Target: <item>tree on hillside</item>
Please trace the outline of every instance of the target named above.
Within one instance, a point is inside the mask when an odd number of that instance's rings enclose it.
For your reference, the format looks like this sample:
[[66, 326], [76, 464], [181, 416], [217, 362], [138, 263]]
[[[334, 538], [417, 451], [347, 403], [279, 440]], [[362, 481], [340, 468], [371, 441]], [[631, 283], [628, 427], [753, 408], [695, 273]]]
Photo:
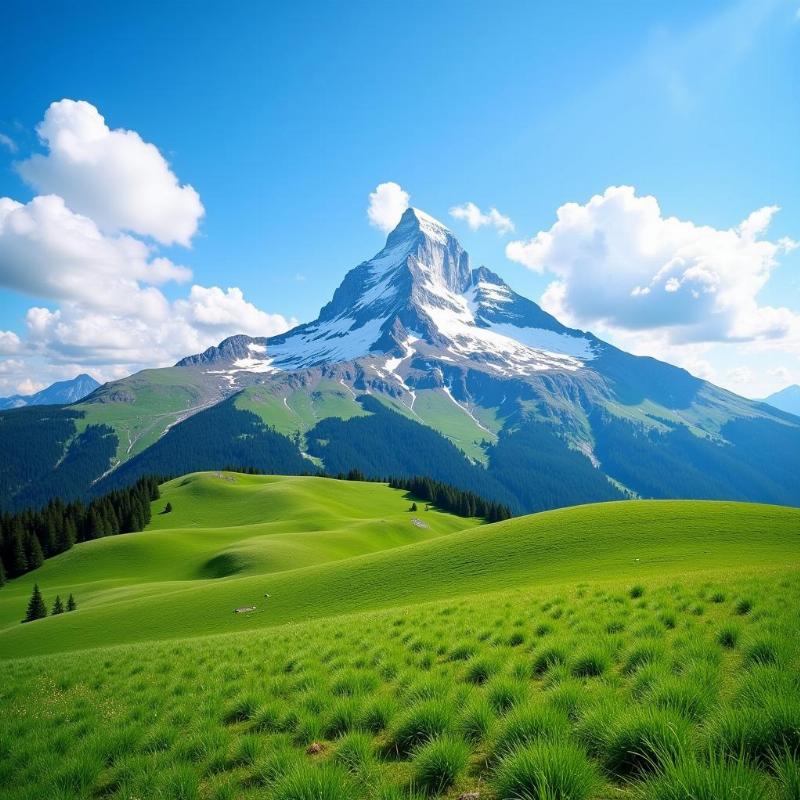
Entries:
[[412, 504], [409, 510], [411, 511], [409, 512], [417, 512], [418, 510], [418, 508], [416, 502], [412, 502]]
[[28, 566], [24, 546], [24, 529], [20, 520], [16, 519], [13, 524], [9, 538], [8, 555], [9, 556], [8, 565], [9, 573], [11, 577], [17, 577], [23, 574], [28, 570]]
[[72, 593], [70, 593], [67, 603], [66, 610], [69, 612], [76, 610], [77, 605]]
[[87, 539], [94, 539], [104, 536], [103, 529], [103, 522], [95, 507], [91, 507], [87, 519]]
[[162, 513], [165, 514], [171, 513], [173, 509], [171, 503], [172, 502], [167, 502], [167, 503]]
[[59, 595], [57, 595], [54, 602], [53, 609], [52, 607], [51, 615], [56, 615], [64, 613], [64, 606], [61, 600]]
[[67, 517], [63, 522], [56, 537], [56, 552], [60, 553], [70, 549], [75, 543], [77, 539], [77, 529], [74, 519]]
[[37, 583], [35, 584], [33, 590], [28, 606], [26, 616], [23, 622], [28, 622], [43, 618], [47, 616], [47, 610]]
[[25, 541], [25, 553], [28, 570], [33, 570], [43, 565], [44, 557], [41, 545], [36, 534], [32, 532], [28, 532]]
[[2, 558], [0, 558], [0, 587], [4, 586], [7, 581], [6, 576], [5, 569], [3, 563]]

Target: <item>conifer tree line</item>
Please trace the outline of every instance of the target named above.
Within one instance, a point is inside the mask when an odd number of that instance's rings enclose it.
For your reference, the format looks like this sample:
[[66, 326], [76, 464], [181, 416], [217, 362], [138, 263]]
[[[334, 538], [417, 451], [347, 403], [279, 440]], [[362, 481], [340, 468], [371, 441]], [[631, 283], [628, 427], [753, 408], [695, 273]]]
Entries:
[[471, 492], [459, 490], [449, 485], [426, 477], [417, 476], [408, 478], [389, 478], [388, 483], [391, 488], [404, 490], [416, 497], [431, 503], [440, 509], [464, 517], [480, 517], [491, 523], [507, 519], [512, 516], [509, 508], [500, 503], [487, 500]]
[[51, 500], [43, 509], [0, 515], [0, 586], [9, 578], [15, 578], [39, 567], [45, 559], [68, 550], [76, 543], [103, 537], [142, 530], [151, 519], [150, 502], [159, 498], [159, 479], [147, 475], [129, 487], [112, 491], [85, 504], [81, 500], [67, 503], [57, 498]]
[[[317, 477], [324, 477], [339, 480], [388, 483], [390, 487], [407, 491], [419, 499], [431, 503], [441, 510], [463, 517], [482, 517], [488, 522], [501, 521], [513, 517], [511, 510], [504, 504], [486, 499], [472, 492], [458, 489], [449, 484], [424, 476], [377, 478], [367, 476], [361, 470], [354, 468], [345, 473], [329, 474], [323, 471], [313, 473]], [[237, 472], [247, 474], [265, 474], [262, 470], [252, 467], [225, 467], [224, 471]]]

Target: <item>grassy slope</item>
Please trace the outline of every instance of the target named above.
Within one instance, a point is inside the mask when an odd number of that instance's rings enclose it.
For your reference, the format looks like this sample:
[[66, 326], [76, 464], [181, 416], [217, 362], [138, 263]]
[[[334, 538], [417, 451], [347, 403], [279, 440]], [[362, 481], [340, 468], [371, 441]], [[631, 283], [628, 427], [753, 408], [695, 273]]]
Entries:
[[[575, 800], [732, 800], [790, 800], [800, 763], [789, 751], [800, 722], [800, 668], [796, 612], [800, 598], [798, 572], [787, 566], [756, 570], [740, 568], [647, 579], [636, 585], [623, 581], [574, 583], [505, 591], [222, 636], [142, 644], [0, 662], [0, 796], [9, 800], [160, 798], [164, 800], [297, 800], [301, 799], [408, 800], [425, 796], [454, 800], [476, 790], [483, 800], [559, 797]], [[522, 737], [538, 739], [536, 758], [551, 756], [551, 773], [565, 780], [576, 771], [590, 777], [585, 791], [517, 794], [503, 779], [525, 745]], [[431, 764], [425, 739], [445, 734], [429, 747], [445, 746], [462, 754], [450, 772]], [[652, 753], [668, 766], [663, 776], [634, 771]], [[517, 775], [523, 785], [537, 782], [537, 759]], [[661, 743], [678, 757], [675, 768], [649, 742]], [[422, 796], [407, 787], [428, 775], [429, 792]], [[705, 752], [719, 751], [721, 767], [706, 767]], [[453, 786], [436, 792], [438, 777], [448, 774]]]
[[351, 389], [331, 380], [321, 380], [311, 393], [304, 388], [290, 390], [283, 386], [273, 387], [268, 385], [252, 387], [244, 390], [236, 401], [236, 407], [256, 413], [266, 424], [273, 426], [279, 433], [290, 436], [296, 433], [304, 434], [321, 420], [331, 416], [339, 417], [346, 420], [356, 416], [362, 416], [366, 413], [356, 401]]
[[[406, 498], [382, 485], [343, 483], [312, 478], [270, 478], [238, 475], [234, 482], [207, 476], [168, 485], [155, 510], [171, 499], [176, 510], [170, 516], [156, 517], [150, 531], [91, 543], [49, 562], [34, 575], [13, 583], [2, 593], [0, 651], [6, 657], [110, 644], [220, 633], [525, 585], [542, 585], [574, 580], [632, 579], [714, 569], [767, 566], [796, 562], [799, 551], [800, 509], [718, 502], [649, 501], [592, 505], [554, 511], [440, 537], [469, 523], [433, 512], [419, 513], [430, 526], [429, 532], [411, 526]], [[81, 605], [80, 613], [23, 626], [16, 623], [34, 578], [42, 585], [46, 596], [74, 591]], [[258, 614], [234, 616], [233, 607], [256, 604]], [[201, 579], [212, 569], [235, 575], [216, 579]]]
[[[366, 414], [350, 388], [331, 380], [323, 380], [318, 383], [312, 393], [302, 387], [293, 391], [284, 386], [274, 388], [267, 385], [247, 388], [237, 399], [236, 407], [254, 412], [266, 423], [284, 435], [305, 434], [324, 418], [337, 417], [345, 420]], [[460, 407], [440, 389], [425, 389], [417, 391], [413, 411], [400, 401], [380, 393], [373, 395], [394, 411], [436, 430], [451, 441], [471, 459], [485, 462], [486, 455], [481, 445], [482, 440], [495, 441], [502, 424], [497, 417], [495, 409], [475, 408], [474, 413], [480, 424], [470, 417], [470, 412]]]
[[[796, 607], [800, 598], [800, 509], [730, 503], [647, 501], [584, 506], [463, 530], [473, 522], [421, 511], [429, 530], [412, 527], [407, 498], [384, 485], [205, 473], [170, 482], [154, 510], [171, 501], [173, 513], [154, 517], [150, 530], [81, 545], [37, 571], [38, 578], [81, 580], [78, 612], [0, 631], [0, 656], [52, 653], [35, 659], [0, 659], [0, 797], [16, 800], [155, 797], [165, 800], [294, 800], [315, 797], [385, 800], [419, 797], [408, 786], [428, 782], [427, 796], [451, 800], [474, 790], [487, 800], [519, 796], [507, 777], [523, 751], [536, 757], [516, 778], [528, 785], [540, 779], [536, 758], [552, 756], [556, 775], [587, 775], [586, 790], [557, 795], [580, 800], [735, 798], [783, 800], [794, 796], [800, 761], [789, 752], [800, 728]], [[676, 754], [675, 767], [657, 750], [664, 772], [635, 771], [654, 740]], [[0, 599], [23, 605], [30, 577], [3, 588]], [[442, 747], [458, 754], [443, 788], [444, 767], [429, 756]], [[233, 577], [203, 580], [211, 560], [223, 570], [240, 569]], [[234, 616], [230, 607], [251, 600], [261, 607], [255, 616]], [[122, 646], [71, 653], [57, 651], [117, 642]], [[707, 767], [705, 753], [720, 752], [720, 766]], [[230, 635], [175, 639], [222, 631], [241, 631]], [[530, 752], [521, 737], [537, 738]]]
[[[153, 504], [153, 520], [146, 531], [82, 544], [47, 562], [41, 569], [9, 584], [0, 595], [0, 628], [15, 630], [34, 582], [38, 582], [49, 595], [73, 593], [83, 600], [82, 607], [94, 613], [120, 601], [140, 597], [168, 606], [167, 593], [187, 590], [200, 596], [216, 591], [224, 575], [251, 576], [258, 580], [266, 574], [370, 553], [374, 551], [422, 541], [473, 526], [477, 522], [434, 511], [424, 512], [425, 529], [414, 525], [405, 493], [374, 483], [364, 484], [313, 478], [234, 475], [227, 473], [203, 473], [171, 481], [162, 487], [162, 498]], [[168, 501], [174, 509], [169, 515], [160, 514]], [[193, 602], [187, 596], [183, 603], [188, 611]]]
[[92, 424], [106, 424], [113, 428], [119, 439], [117, 459], [123, 461], [138, 454], [157, 441], [167, 428], [183, 419], [189, 414], [220, 401], [222, 397], [215, 383], [198, 370], [183, 368], [145, 370], [127, 378], [104, 387], [94, 396], [92, 402], [78, 403], [72, 407], [85, 413], [84, 418], [77, 422], [79, 431]]
[[495, 442], [501, 425], [497, 423], [493, 409], [478, 409], [486, 421], [476, 422], [480, 417], [458, 404], [442, 390], [437, 388], [419, 390], [414, 405], [414, 412], [418, 420], [442, 433], [471, 458], [477, 461], [486, 462], [486, 454], [481, 445], [482, 441]]

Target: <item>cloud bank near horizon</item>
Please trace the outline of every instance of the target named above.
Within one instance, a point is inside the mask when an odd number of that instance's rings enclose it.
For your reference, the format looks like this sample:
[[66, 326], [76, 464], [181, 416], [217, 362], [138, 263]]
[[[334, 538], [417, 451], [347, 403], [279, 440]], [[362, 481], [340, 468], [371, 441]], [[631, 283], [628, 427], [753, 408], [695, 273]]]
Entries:
[[[101, 379], [119, 377], [146, 366], [163, 366], [236, 333], [270, 335], [284, 331], [295, 321], [259, 309], [245, 298], [240, 288], [192, 285], [186, 295], [170, 301], [159, 287], [191, 282], [192, 270], [158, 254], [159, 245], [190, 247], [205, 212], [198, 193], [189, 184], [182, 185], [157, 147], [143, 140], [135, 131], [109, 128], [99, 111], [88, 102], [65, 99], [50, 105], [36, 130], [46, 151], [15, 165], [22, 179], [40, 193], [27, 203], [0, 196], [0, 286], [54, 304], [53, 308], [32, 305], [25, 316], [26, 337], [0, 330], [0, 354], [17, 356], [0, 371], [0, 391], [30, 393], [42, 387], [44, 381], [60, 379], [90, 368]], [[33, 382], [30, 377], [35, 362], [41, 377]]]

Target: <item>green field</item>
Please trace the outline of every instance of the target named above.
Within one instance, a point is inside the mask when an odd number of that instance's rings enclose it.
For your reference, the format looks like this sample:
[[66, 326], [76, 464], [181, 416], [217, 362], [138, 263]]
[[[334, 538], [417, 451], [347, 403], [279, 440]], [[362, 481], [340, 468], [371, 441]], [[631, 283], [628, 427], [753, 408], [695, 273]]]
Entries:
[[[411, 498], [382, 484], [203, 472], [164, 484], [148, 530], [79, 545], [0, 591], [0, 798], [265, 798], [303, 800], [477, 796], [489, 800], [787, 798], [799, 798], [800, 710], [800, 509], [720, 502], [634, 501], [569, 508], [487, 525], [424, 508], [409, 512]], [[56, 593], [76, 595], [78, 611], [24, 625], [18, 623], [35, 580], [50, 604]], [[255, 612], [235, 615], [234, 608], [253, 605]]]
[[120, 382], [104, 385], [93, 395], [92, 401], [75, 404], [72, 408], [83, 412], [83, 418], [77, 421], [77, 429], [79, 433], [90, 425], [109, 425], [118, 437], [116, 462], [124, 462], [151, 446], [173, 425], [177, 424], [190, 415], [220, 402], [224, 398], [218, 386], [200, 371], [182, 368], [144, 370]]
[[[357, 401], [354, 389], [332, 380], [320, 380], [311, 393], [303, 387], [295, 388], [284, 386], [258, 386], [246, 388], [236, 400], [236, 407], [256, 414], [268, 425], [287, 436], [304, 435], [323, 419], [335, 417], [345, 420], [368, 414]], [[476, 407], [473, 412], [458, 404], [440, 388], [417, 390], [413, 410], [399, 400], [382, 393], [372, 395], [392, 410], [441, 433], [472, 460], [486, 462], [486, 454], [482, 445], [484, 441], [494, 443], [502, 426], [495, 409]]]

